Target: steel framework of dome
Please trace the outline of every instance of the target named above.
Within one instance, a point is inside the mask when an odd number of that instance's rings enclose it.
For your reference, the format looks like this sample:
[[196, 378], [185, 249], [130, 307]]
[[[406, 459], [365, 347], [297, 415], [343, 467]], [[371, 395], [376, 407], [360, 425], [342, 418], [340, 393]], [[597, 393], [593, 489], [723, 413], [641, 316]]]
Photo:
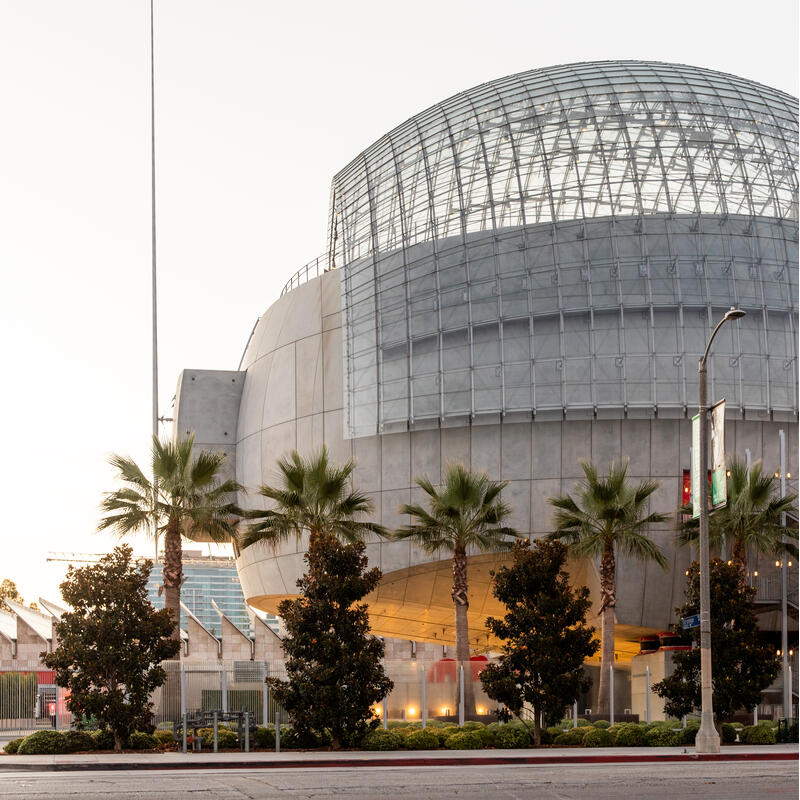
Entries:
[[782, 92], [736, 77], [693, 67], [647, 62], [600, 62], [540, 69], [493, 81], [457, 95], [411, 118], [363, 152], [333, 179], [329, 255], [332, 265], [344, 268], [346, 434], [360, 436], [433, 424], [458, 424], [481, 417], [684, 416], [696, 402], [695, 364], [719, 311], [736, 302], [749, 316], [717, 343], [711, 369], [712, 392], [742, 417], [796, 418], [797, 133], [796, 100]]

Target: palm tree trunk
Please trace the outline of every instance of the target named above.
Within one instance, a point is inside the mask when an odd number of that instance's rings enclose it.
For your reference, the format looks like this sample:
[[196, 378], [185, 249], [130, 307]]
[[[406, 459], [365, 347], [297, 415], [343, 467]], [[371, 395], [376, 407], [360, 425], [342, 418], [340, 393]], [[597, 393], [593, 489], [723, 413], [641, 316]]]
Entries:
[[171, 611], [175, 623], [170, 638], [180, 641], [180, 595], [183, 578], [182, 573], [182, 552], [179, 520], [177, 516], [171, 516], [168, 521], [164, 542], [164, 554], [163, 573], [165, 600], [164, 606]]
[[[475, 713], [474, 693], [470, 663], [469, 633], [467, 612], [469, 604], [468, 597], [467, 562], [466, 551], [458, 546], [454, 551], [453, 560], [453, 583], [452, 598], [454, 603], [455, 617], [456, 658], [459, 665], [464, 667], [464, 695], [465, 719]], [[457, 670], [456, 683], [457, 699], [456, 708], [460, 697], [459, 688], [460, 682], [460, 677]]]
[[735, 537], [732, 554], [732, 561], [739, 571], [740, 576], [740, 580], [742, 584], [746, 583], [747, 559], [747, 554], [745, 545], [740, 537]]
[[601, 562], [600, 578], [601, 598], [601, 664], [598, 694], [598, 714], [610, 714], [610, 683], [611, 675], [610, 668], [614, 662], [615, 614], [616, 593], [615, 578], [615, 558], [613, 544], [606, 543]]

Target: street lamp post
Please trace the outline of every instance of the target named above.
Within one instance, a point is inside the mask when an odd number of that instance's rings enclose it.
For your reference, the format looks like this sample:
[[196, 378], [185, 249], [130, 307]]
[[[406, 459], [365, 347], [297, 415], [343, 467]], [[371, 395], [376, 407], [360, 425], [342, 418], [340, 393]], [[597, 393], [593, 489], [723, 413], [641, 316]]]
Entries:
[[701, 725], [696, 738], [696, 753], [718, 753], [720, 749], [720, 739], [714, 724], [712, 678], [710, 610], [709, 549], [709, 514], [707, 500], [708, 439], [707, 424], [708, 405], [707, 396], [707, 360], [713, 340], [724, 323], [744, 316], [746, 312], [731, 307], [713, 331], [698, 365], [698, 383], [700, 470], [699, 480], [701, 481], [699, 518], [700, 540], [700, 617], [701, 639], [700, 643], [701, 673]]

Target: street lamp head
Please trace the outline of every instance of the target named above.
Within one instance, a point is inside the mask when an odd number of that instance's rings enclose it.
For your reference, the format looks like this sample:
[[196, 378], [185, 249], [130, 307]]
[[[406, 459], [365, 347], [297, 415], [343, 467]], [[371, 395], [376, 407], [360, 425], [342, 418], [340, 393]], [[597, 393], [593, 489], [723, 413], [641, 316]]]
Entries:
[[725, 315], [724, 320], [728, 321], [746, 316], [746, 312], [740, 309], [738, 309], [732, 306], [729, 311]]

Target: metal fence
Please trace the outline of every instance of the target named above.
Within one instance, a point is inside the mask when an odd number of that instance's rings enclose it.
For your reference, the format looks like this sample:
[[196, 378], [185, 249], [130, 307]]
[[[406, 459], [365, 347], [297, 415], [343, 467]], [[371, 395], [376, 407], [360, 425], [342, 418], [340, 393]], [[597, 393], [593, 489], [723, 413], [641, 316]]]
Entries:
[[0, 672], [0, 731], [23, 735], [43, 728], [60, 729], [71, 727], [72, 718], [65, 705], [67, 696], [63, 689], [55, 684], [53, 672], [44, 670], [28, 670], [26, 671], [8, 671]]

